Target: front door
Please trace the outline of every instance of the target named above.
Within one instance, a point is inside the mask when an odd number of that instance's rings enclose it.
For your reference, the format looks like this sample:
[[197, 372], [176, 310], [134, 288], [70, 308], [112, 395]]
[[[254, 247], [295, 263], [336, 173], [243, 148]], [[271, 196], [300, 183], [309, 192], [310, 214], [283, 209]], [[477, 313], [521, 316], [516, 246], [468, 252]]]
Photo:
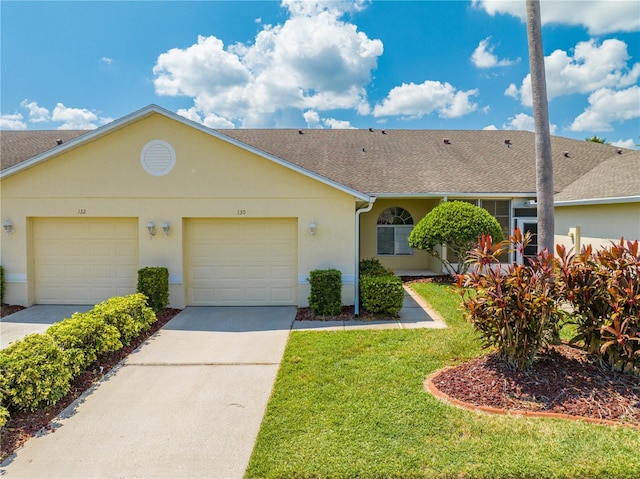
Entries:
[[521, 264], [524, 262], [524, 258], [531, 257], [535, 257], [537, 253], [538, 246], [537, 241], [537, 223], [536, 219], [530, 218], [525, 219], [517, 219], [517, 225], [520, 229], [523, 235], [529, 232], [532, 236], [531, 242], [527, 246], [524, 251], [524, 256], [517, 252], [517, 262]]

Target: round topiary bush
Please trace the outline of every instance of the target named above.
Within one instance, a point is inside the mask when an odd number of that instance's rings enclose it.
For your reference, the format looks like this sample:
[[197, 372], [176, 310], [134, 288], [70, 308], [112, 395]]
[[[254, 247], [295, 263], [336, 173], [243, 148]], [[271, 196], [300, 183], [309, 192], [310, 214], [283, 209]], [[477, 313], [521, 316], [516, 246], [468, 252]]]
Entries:
[[[495, 244], [504, 240], [504, 236], [500, 224], [487, 210], [466, 202], [453, 201], [442, 203], [436, 207], [421, 220], [414, 228], [409, 237], [409, 243], [411, 247], [425, 250], [442, 261], [449, 272], [459, 274], [467, 270], [467, 265], [463, 260], [467, 254], [478, 242], [478, 238], [483, 235], [491, 236]], [[443, 243], [460, 260], [455, 268], [441, 253], [440, 247]]]

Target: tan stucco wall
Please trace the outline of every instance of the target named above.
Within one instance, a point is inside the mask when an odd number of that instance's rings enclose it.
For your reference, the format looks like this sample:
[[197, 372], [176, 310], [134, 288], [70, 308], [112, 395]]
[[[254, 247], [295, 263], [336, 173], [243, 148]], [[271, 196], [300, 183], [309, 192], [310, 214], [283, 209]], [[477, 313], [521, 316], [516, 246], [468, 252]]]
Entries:
[[[343, 297], [345, 304], [353, 304], [353, 287], [355, 239], [355, 202], [352, 196], [299, 173], [159, 114], [154, 114], [3, 180], [1, 189], [2, 219], [10, 218], [16, 230], [11, 236], [3, 235], [1, 259], [7, 278], [6, 302], [27, 305], [33, 302], [30, 266], [30, 242], [29, 217], [138, 217], [139, 239], [139, 266], [167, 266], [170, 273], [170, 299], [172, 307], [184, 307], [185, 295], [182, 246], [182, 226], [184, 218], [264, 218], [275, 217], [298, 218], [298, 294], [300, 306], [306, 306], [309, 289], [306, 280], [309, 271], [320, 268], [336, 268], [342, 271], [344, 280]], [[169, 142], [176, 152], [176, 165], [166, 176], [153, 176], [144, 171], [140, 162], [140, 152], [148, 142], [157, 139]], [[153, 220], [159, 233], [151, 239], [147, 233], [146, 223]], [[171, 224], [171, 234], [166, 238], [159, 227], [165, 220]], [[313, 221], [317, 226], [315, 237], [310, 235], [308, 226]]]
[[579, 227], [579, 237], [580, 247], [590, 243], [594, 248], [609, 245], [611, 241], [618, 242], [622, 236], [627, 240], [640, 240], [640, 203], [622, 203], [614, 204], [555, 207], [555, 243], [564, 245], [569, 248], [575, 245], [568, 234], [570, 229]]
[[394, 270], [430, 270], [435, 272], [440, 271], [441, 267], [440, 261], [423, 251], [414, 249], [414, 254], [410, 256], [376, 256], [376, 244], [377, 240], [376, 231], [378, 218], [383, 211], [391, 207], [401, 207], [405, 209], [412, 215], [415, 225], [439, 203], [439, 199], [378, 199], [370, 212], [363, 213], [360, 218], [360, 259], [376, 258], [385, 266]]

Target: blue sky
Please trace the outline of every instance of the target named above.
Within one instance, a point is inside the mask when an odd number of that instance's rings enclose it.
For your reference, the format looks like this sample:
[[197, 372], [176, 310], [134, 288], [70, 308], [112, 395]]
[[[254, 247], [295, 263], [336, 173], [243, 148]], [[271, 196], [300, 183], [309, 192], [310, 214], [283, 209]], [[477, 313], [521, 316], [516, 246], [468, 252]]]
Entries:
[[[524, 1], [362, 1], [112, 1], [58, 1], [38, 2], [3, 0], [0, 4], [1, 57], [0, 126], [4, 129], [94, 128], [153, 103], [214, 128], [264, 127], [455, 129], [532, 129]], [[554, 134], [581, 139], [595, 135], [621, 146], [636, 148], [640, 140], [640, 2], [636, 0], [541, 0], [551, 129]]]

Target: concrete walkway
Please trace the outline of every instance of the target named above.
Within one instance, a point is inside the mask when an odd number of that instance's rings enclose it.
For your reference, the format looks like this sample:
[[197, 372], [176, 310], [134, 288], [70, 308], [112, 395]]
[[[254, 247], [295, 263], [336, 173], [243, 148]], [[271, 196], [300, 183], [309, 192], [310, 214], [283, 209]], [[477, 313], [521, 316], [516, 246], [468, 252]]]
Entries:
[[362, 320], [336, 321], [295, 321], [292, 328], [294, 330], [334, 330], [373, 329], [406, 329], [429, 328], [441, 329], [447, 327], [446, 324], [439, 314], [428, 305], [421, 296], [408, 286], [404, 285], [405, 294], [402, 308], [397, 319], [393, 320], [370, 321]]
[[9, 478], [125, 478], [129, 477], [198, 478], [241, 478], [246, 469], [296, 312], [296, 307], [248, 308], [190, 308], [181, 312], [156, 335], [129, 357], [126, 362], [52, 423], [55, 431], [30, 440], [0, 467], [0, 475]]

